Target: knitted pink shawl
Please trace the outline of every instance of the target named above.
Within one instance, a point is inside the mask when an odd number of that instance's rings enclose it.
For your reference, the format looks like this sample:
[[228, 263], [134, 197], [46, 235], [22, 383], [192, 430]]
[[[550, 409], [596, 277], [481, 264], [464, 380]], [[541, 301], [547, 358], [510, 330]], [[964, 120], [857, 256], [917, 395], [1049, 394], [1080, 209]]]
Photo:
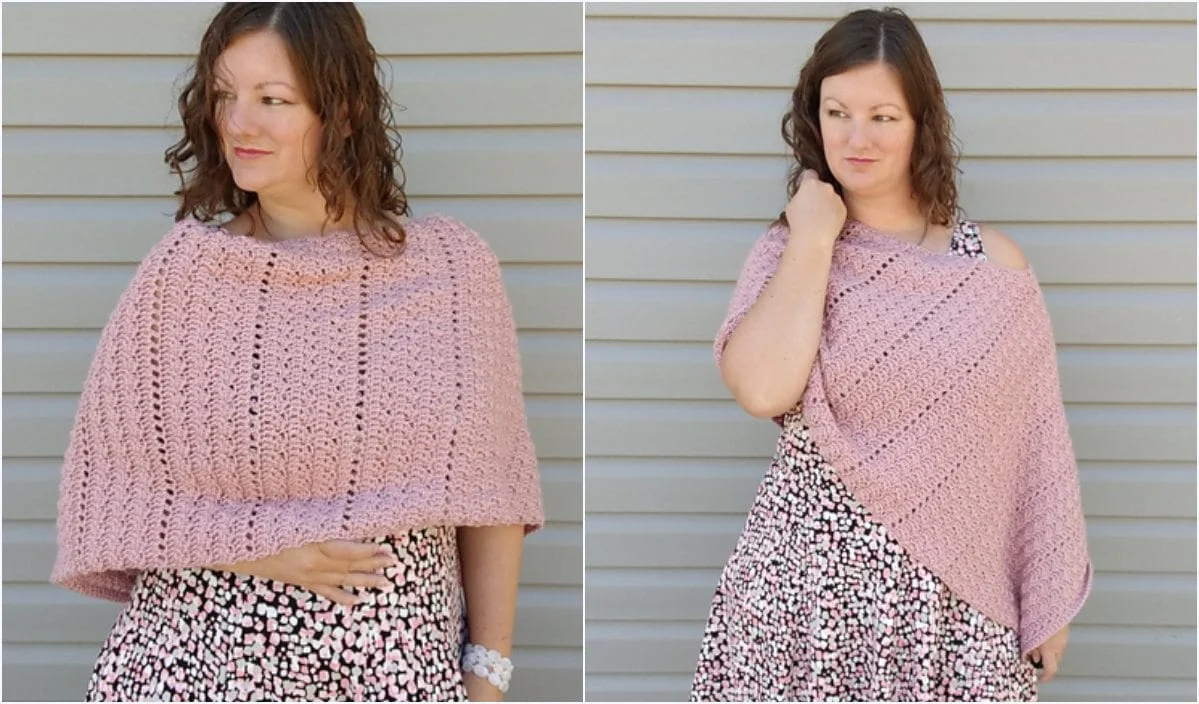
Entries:
[[64, 461], [58, 508], [58, 553], [51, 581], [89, 595], [124, 602], [139, 571], [150, 568], [182, 568], [249, 560], [314, 541], [367, 538], [427, 525], [524, 524], [530, 531], [544, 522], [536, 461], [526, 423], [515, 328], [496, 258], [477, 234], [452, 219], [433, 215], [407, 224], [407, 249], [396, 259], [366, 253], [352, 231], [271, 244], [187, 219], [178, 223], [145, 257], [104, 329], [86, 381]]
[[[997, 622], [1017, 630], [1025, 654], [1069, 623], [1090, 593], [1091, 571], [1075, 460], [1061, 396], [1051, 322], [1033, 269], [1013, 270], [987, 261], [932, 252], [849, 220], [834, 249], [823, 331], [816, 362], [799, 405], [779, 421], [788, 431], [805, 422], [823, 456], [854, 495], [917, 561], [935, 573], [953, 592]], [[716, 342], [717, 362], [727, 341], [777, 268], [788, 234], [784, 225], [772, 227], [750, 253]]]

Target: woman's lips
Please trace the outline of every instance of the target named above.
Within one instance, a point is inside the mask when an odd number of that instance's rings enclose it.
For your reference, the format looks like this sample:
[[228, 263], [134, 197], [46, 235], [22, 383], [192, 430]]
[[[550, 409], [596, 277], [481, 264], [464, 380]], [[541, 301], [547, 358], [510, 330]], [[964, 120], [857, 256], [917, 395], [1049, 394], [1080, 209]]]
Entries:
[[861, 165], [866, 165], [871, 164], [877, 161], [874, 159], [857, 158], [851, 157], [846, 159], [851, 163]]
[[270, 152], [259, 150], [240, 148], [235, 148], [234, 150], [236, 157], [243, 159], [253, 159], [268, 155]]

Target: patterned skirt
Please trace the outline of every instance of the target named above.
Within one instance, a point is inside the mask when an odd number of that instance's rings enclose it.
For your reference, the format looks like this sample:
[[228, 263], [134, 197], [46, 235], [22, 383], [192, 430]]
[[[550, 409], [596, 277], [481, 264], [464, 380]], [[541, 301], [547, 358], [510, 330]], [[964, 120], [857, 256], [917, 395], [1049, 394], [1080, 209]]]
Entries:
[[760, 485], [743, 532], [721, 576], [711, 608], [691, 692], [691, 701], [1035, 701], [1037, 694], [1036, 670], [1021, 657], [1017, 634], [959, 599], [931, 571], [917, 563], [858, 502], [819, 453], [803, 424], [796, 422], [786, 425], [769, 472]]
[[379, 538], [372, 542], [389, 544], [401, 561], [383, 573], [395, 583], [395, 590], [361, 589], [362, 602], [353, 607], [341, 606], [302, 588], [268, 579], [205, 569], [158, 569], [143, 572], [100, 652], [87, 691], [87, 701], [131, 700], [182, 701], [327, 700], [356, 701], [466, 701], [466, 694], [459, 665], [465, 634], [465, 612], [454, 527], [435, 527]]

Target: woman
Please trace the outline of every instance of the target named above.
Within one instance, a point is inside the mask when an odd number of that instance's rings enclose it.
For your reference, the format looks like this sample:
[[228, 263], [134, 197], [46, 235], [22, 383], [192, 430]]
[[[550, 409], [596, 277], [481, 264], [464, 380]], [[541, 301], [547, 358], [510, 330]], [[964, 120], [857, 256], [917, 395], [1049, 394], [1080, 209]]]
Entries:
[[406, 222], [408, 208], [389, 131], [390, 105], [361, 16], [351, 4], [232, 3], [223, 5], [204, 35], [191, 80], [178, 100], [185, 134], [165, 155], [182, 182], [176, 226], [147, 255], [106, 326], [89, 372], [65, 459], [59, 506], [59, 551], [52, 581], [82, 593], [127, 603], [98, 655], [87, 699], [499, 700], [506, 689], [523, 535], [544, 522], [536, 463], [524, 413], [515, 330], [496, 259], [480, 238], [459, 222], [438, 215]]
[[1061, 662], [1070, 623], [1089, 593], [1091, 578], [1075, 463], [1060, 394], [1053, 337], [1039, 285], [1017, 246], [994, 228], [959, 219], [950, 119], [932, 61], [914, 25], [902, 12], [859, 10], [840, 20], [820, 39], [800, 75], [782, 131], [797, 160], [788, 183], [790, 203], [750, 253], [714, 348], [723, 378], [740, 405], [755, 417], [772, 418], [783, 428], [773, 460], [715, 594], [691, 692], [692, 700], [1033, 700], [1037, 692], [1036, 667], [1050, 680]]

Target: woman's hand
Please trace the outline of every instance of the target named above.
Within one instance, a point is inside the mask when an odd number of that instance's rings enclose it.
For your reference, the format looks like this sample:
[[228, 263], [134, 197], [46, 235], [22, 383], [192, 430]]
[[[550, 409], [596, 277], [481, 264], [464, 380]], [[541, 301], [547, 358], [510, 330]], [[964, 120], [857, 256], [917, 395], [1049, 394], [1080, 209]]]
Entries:
[[351, 606], [360, 602], [360, 597], [346, 590], [347, 587], [394, 589], [392, 582], [381, 574], [384, 568], [397, 564], [397, 558], [381, 544], [335, 540], [308, 544], [259, 559], [226, 565], [213, 565], [215, 569], [268, 578], [302, 587], [336, 603]]
[[821, 181], [814, 170], [808, 169], [802, 172], [798, 189], [785, 208], [785, 212], [792, 241], [797, 240], [796, 233], [803, 233], [803, 237], [814, 237], [823, 244], [831, 245], [839, 236], [847, 217], [847, 208], [843, 200], [829, 183]]
[[1048, 639], [1045, 643], [1031, 651], [1028, 656], [1031, 662], [1035, 663], [1039, 661], [1043, 666], [1038, 680], [1042, 684], [1051, 681], [1057, 674], [1067, 644], [1069, 632], [1069, 626], [1067, 625]]

